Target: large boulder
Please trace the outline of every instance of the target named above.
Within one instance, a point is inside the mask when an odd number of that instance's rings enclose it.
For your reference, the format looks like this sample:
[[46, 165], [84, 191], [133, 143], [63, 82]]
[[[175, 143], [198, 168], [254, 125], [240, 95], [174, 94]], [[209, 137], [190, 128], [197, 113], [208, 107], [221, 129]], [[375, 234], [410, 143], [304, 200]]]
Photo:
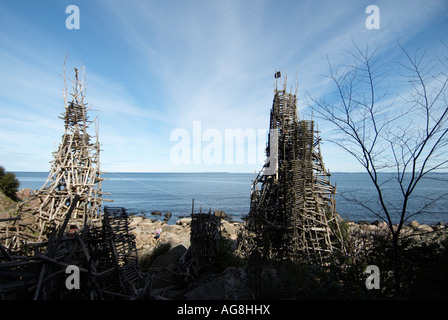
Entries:
[[143, 217], [141, 216], [130, 216], [129, 221], [129, 227], [132, 228], [136, 227], [137, 226], [143, 221]]
[[409, 224], [410, 227], [414, 229], [417, 229], [418, 228], [420, 224], [416, 221], [411, 221]]
[[179, 219], [176, 223], [176, 224], [184, 226], [188, 226], [191, 225], [192, 218], [183, 218]]
[[165, 213], [164, 216], [166, 220], [168, 220], [172, 217], [172, 213], [169, 211]]
[[424, 233], [430, 233], [434, 231], [432, 227], [424, 224], [420, 224], [417, 228], [417, 231]]
[[184, 295], [184, 298], [188, 300], [246, 300], [250, 299], [250, 294], [248, 286], [246, 273], [243, 268], [229, 267], [220, 274], [199, 285]]
[[227, 218], [227, 214], [223, 211], [217, 211], [219, 210], [215, 211], [214, 212], [214, 216], [224, 219]]
[[155, 277], [151, 284], [151, 289], [154, 290], [170, 286], [176, 283], [180, 283], [183, 279], [178, 275], [176, 275], [176, 270], [178, 266], [179, 260], [186, 252], [188, 250], [182, 245], [178, 245], [167, 252], [157, 257], [151, 265], [148, 271], [154, 272]]

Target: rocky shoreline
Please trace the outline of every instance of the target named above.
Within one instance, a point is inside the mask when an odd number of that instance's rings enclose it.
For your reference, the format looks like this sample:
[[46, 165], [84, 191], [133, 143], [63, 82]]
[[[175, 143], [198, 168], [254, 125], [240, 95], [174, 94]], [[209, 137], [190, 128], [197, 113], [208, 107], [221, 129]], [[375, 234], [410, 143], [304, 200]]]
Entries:
[[[153, 250], [159, 243], [169, 243], [173, 248], [179, 245], [183, 245], [187, 250], [190, 246], [190, 228], [191, 218], [182, 218], [178, 220], [173, 224], [168, 224], [168, 220], [163, 220], [153, 219], [139, 215], [131, 215], [129, 218], [129, 223], [130, 233], [135, 236], [136, 245], [139, 255], [140, 256]], [[221, 228], [228, 238], [236, 243], [239, 231], [243, 229], [243, 224], [240, 222], [233, 222], [223, 219], [221, 219]], [[160, 239], [155, 238], [157, 229], [162, 228]]]
[[[129, 218], [129, 227], [136, 240], [136, 245], [139, 252], [144, 252], [151, 251], [159, 242], [168, 242], [174, 247], [180, 244], [187, 248], [190, 246], [190, 226], [191, 218], [187, 217], [178, 219], [173, 225], [168, 222], [173, 218], [170, 212], [152, 211], [153, 218], [139, 214], [132, 214]], [[418, 242], [437, 241], [441, 241], [447, 238], [448, 232], [448, 222], [440, 222], [431, 225], [421, 224], [416, 221], [412, 221], [403, 226], [400, 234], [402, 238], [409, 238]], [[371, 222], [365, 221], [343, 221], [348, 227], [349, 234], [363, 235], [387, 233], [389, 232], [387, 224], [381, 221], [375, 221]], [[229, 221], [225, 212], [221, 211], [216, 211], [213, 213], [221, 218], [222, 227], [228, 238], [236, 242], [239, 233], [244, 227], [242, 222]], [[0, 198], [1, 209], [5, 211], [15, 206], [13, 201], [5, 197]], [[30, 189], [20, 189], [16, 195], [21, 202], [31, 196], [32, 192]], [[162, 228], [162, 236], [158, 241], [154, 238], [157, 228]], [[29, 206], [36, 206], [35, 201], [30, 201]]]
[[[190, 226], [191, 218], [182, 218], [176, 221], [175, 224], [168, 224], [167, 220], [159, 220], [133, 214], [130, 218], [130, 223], [131, 233], [136, 237], [137, 250], [149, 250], [161, 242], [169, 242], [173, 247], [180, 244], [184, 245], [187, 249], [190, 245]], [[442, 222], [433, 225], [421, 224], [416, 221], [411, 221], [410, 223], [402, 226], [401, 237], [411, 238], [416, 241], [443, 240], [448, 236], [448, 223]], [[354, 222], [347, 221], [349, 234], [362, 234], [389, 233], [388, 225], [384, 222], [376, 221], [371, 222], [363, 221]], [[236, 241], [238, 236], [238, 232], [244, 228], [243, 223], [221, 219], [222, 227], [229, 239]], [[161, 239], [157, 240], [154, 237], [158, 228], [162, 229]]]
[[[251, 299], [247, 282], [246, 271], [240, 267], [229, 267], [217, 274], [207, 271], [202, 274], [200, 279], [184, 287], [184, 277], [178, 274], [178, 268], [179, 262], [186, 253], [190, 245], [191, 218], [181, 218], [173, 224], [168, 224], [168, 220], [160, 220], [132, 214], [129, 218], [130, 233], [135, 236], [135, 241], [140, 265], [145, 264], [145, 259], [163, 245], [168, 244], [170, 249], [166, 252], [156, 256], [154, 260], [144, 268], [154, 276], [151, 285], [151, 296], [156, 299], [183, 299], [190, 300], [205, 299], [209, 300], [232, 299]], [[235, 245], [232, 249], [236, 249], [238, 235], [243, 226], [241, 222], [233, 222], [222, 219], [221, 224], [222, 234]], [[156, 232], [158, 228], [162, 229], [160, 237], [156, 239]]]
[[[211, 300], [234, 299], [254, 299], [249, 289], [247, 270], [242, 267], [230, 266], [219, 273], [207, 272], [193, 283], [186, 287], [181, 288], [172, 284], [183, 280], [176, 277], [176, 267], [179, 260], [187, 251], [190, 246], [190, 228], [191, 218], [184, 218], [177, 220], [175, 224], [169, 224], [165, 221], [157, 220], [133, 215], [129, 217], [131, 232], [135, 237], [139, 260], [146, 255], [150, 255], [159, 244], [170, 243], [171, 250], [157, 257], [150, 265], [148, 271], [153, 273], [156, 279], [153, 283], [151, 288], [153, 297], [157, 299], [182, 299], [189, 300], [204, 299]], [[345, 227], [350, 236], [353, 254], [357, 255], [361, 252], [369, 249], [376, 240], [375, 236], [391, 234], [385, 222], [349, 222], [345, 221]], [[414, 240], [414, 245], [421, 245], [435, 242], [440, 242], [448, 238], [448, 224], [443, 222], [430, 226], [413, 221], [402, 228], [402, 237]], [[223, 235], [235, 245], [232, 249], [236, 249], [238, 234], [244, 227], [243, 222], [235, 222], [221, 219]], [[272, 269], [273, 275], [267, 277], [275, 282], [279, 275]], [[162, 231], [160, 239], [155, 239], [156, 231], [160, 227]]]
[[[181, 245], [187, 249], [190, 247], [190, 228], [191, 218], [182, 218], [178, 220], [173, 224], [168, 224], [168, 220], [161, 220], [153, 219], [139, 215], [131, 215], [129, 221], [130, 233], [135, 236], [136, 246], [139, 258], [149, 253], [160, 243], [169, 243], [172, 248]], [[403, 225], [400, 234], [401, 239], [408, 239], [414, 241], [415, 245], [432, 242], [442, 242], [448, 238], [448, 223], [442, 222], [433, 225], [421, 224], [416, 221], [411, 221], [408, 225]], [[371, 222], [363, 221], [354, 222], [350, 221], [344, 221], [347, 230], [350, 237], [359, 247], [366, 244], [362, 241], [368, 238], [372, 240], [374, 236], [378, 236], [390, 234], [389, 228], [385, 222], [375, 221]], [[231, 241], [236, 249], [238, 235], [244, 227], [242, 222], [229, 221], [225, 219], [221, 219], [221, 226], [225, 237]], [[155, 239], [156, 231], [159, 227], [163, 230], [159, 239]]]
[[[136, 244], [139, 254], [147, 253], [148, 251], [152, 251], [155, 246], [161, 242], [166, 242], [170, 243], [172, 247], [179, 245], [189, 248], [190, 244], [190, 226], [191, 218], [187, 217], [178, 219], [174, 224], [168, 223], [173, 218], [170, 212], [152, 211], [153, 218], [139, 214], [132, 214], [129, 218], [129, 225], [131, 232], [135, 237]], [[410, 239], [417, 242], [442, 241], [448, 237], [448, 222], [439, 222], [433, 225], [421, 224], [416, 221], [412, 221], [403, 226], [400, 234], [402, 239]], [[349, 221], [344, 221], [349, 233], [354, 236], [362, 236], [389, 233], [388, 227], [386, 223], [381, 221], [372, 221], [374, 222], [362, 221], [355, 222]], [[213, 213], [221, 218], [222, 228], [225, 231], [226, 237], [235, 242], [239, 233], [244, 227], [242, 222], [229, 221], [225, 212], [221, 211], [216, 211]], [[13, 201], [5, 197], [0, 198], [1, 209], [5, 211], [17, 205]], [[17, 197], [21, 202], [31, 196], [32, 192], [30, 189], [22, 189], [17, 192]], [[155, 239], [156, 230], [162, 228], [162, 234], [160, 239]], [[38, 205], [32, 200], [28, 205], [32, 207]]]
[[[421, 242], [437, 241], [439, 242], [445, 240], [448, 236], [448, 223], [444, 222], [439, 222], [433, 225], [421, 224], [416, 221], [412, 221], [407, 224], [403, 225], [400, 234], [401, 239], [410, 239], [418, 243]], [[384, 222], [376, 221], [372, 222], [362, 221], [357, 222], [348, 222], [349, 230], [350, 233], [363, 234], [385, 234], [390, 233], [388, 225]], [[398, 225], [393, 225], [395, 231]]]
[[[201, 269], [201, 273], [192, 281], [186, 281], [185, 274], [179, 271], [179, 264], [190, 248], [191, 217], [175, 218], [168, 212], [153, 211], [149, 216], [136, 213], [130, 214], [128, 218], [129, 233], [134, 237], [139, 263], [142, 271], [150, 275], [152, 280], [150, 286], [151, 298], [160, 299], [184, 299], [189, 300], [204, 299], [211, 300], [234, 299], [254, 299], [253, 293], [250, 288], [248, 269], [244, 268], [238, 260], [233, 260], [232, 254], [237, 247], [237, 240], [240, 233], [244, 228], [244, 222], [230, 221], [224, 212], [218, 211], [212, 213], [221, 218], [221, 230], [223, 236], [231, 246], [217, 258], [219, 269], [209, 268]], [[321, 290], [327, 290], [323, 283], [313, 281], [321, 278], [323, 274], [313, 274], [311, 269], [307, 269], [281, 270], [267, 266], [262, 266], [266, 269], [259, 275], [263, 281], [263, 293], [278, 299], [294, 297], [311, 297], [312, 292], [322, 294]], [[349, 255], [355, 261], [360, 261], [373, 252], [375, 260], [389, 244], [382, 246], [381, 239], [390, 236], [389, 226], [385, 222], [377, 221], [372, 222], [364, 221], [343, 221], [340, 225], [346, 238]], [[422, 248], [430, 248], [432, 256], [439, 263], [438, 252], [432, 252], [434, 247], [446, 248], [448, 236], [448, 223], [442, 222], [431, 225], [421, 224], [416, 221], [412, 221], [402, 227], [400, 237], [402, 241], [411, 240], [406, 243], [408, 249], [418, 249], [409, 253], [412, 255]], [[366, 294], [362, 283], [361, 288], [354, 291], [353, 296]], [[31, 194], [25, 190], [20, 193], [20, 199], [25, 199]], [[162, 230], [160, 237], [156, 238], [156, 232], [158, 228]], [[351, 280], [344, 283], [349, 289], [352, 284]], [[164, 251], [157, 251], [166, 244], [168, 249]], [[301, 282], [297, 283], [289, 281], [299, 278]], [[290, 288], [292, 292], [285, 292], [284, 288]], [[335, 292], [325, 292], [329, 297]], [[358, 270], [358, 274], [363, 274], [364, 270]], [[356, 267], [356, 263], [352, 263], [351, 268]], [[446, 265], [440, 264], [443, 271]], [[429, 262], [423, 259], [425, 266]], [[9, 208], [12, 203], [5, 203]], [[224, 259], [226, 263], [218, 263]], [[30, 206], [36, 205], [31, 202]], [[442, 244], [435, 246], [431, 244]]]

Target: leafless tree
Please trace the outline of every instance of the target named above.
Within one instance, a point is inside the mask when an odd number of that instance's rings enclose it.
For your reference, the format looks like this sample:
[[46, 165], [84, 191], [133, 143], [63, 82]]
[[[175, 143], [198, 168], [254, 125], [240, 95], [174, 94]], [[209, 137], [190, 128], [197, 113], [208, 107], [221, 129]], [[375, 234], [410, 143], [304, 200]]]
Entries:
[[[326, 97], [317, 99], [311, 97], [312, 110], [317, 117], [328, 121], [333, 125], [334, 133], [331, 140], [354, 157], [363, 167], [368, 174], [375, 188], [378, 206], [374, 207], [364, 202], [356, 201], [362, 206], [377, 217], [386, 222], [392, 235], [392, 248], [394, 259], [395, 277], [398, 284], [399, 264], [398, 245], [402, 228], [405, 222], [411, 217], [422, 212], [447, 194], [436, 195], [418, 202], [418, 208], [410, 210], [409, 205], [419, 183], [431, 173], [443, 170], [448, 167], [448, 107], [447, 99], [448, 75], [448, 57], [444, 55], [429, 59], [424, 51], [418, 49], [412, 55], [398, 42], [397, 49], [402, 56], [404, 62], [382, 61], [378, 48], [370, 52], [368, 46], [363, 51], [355, 42], [350, 65], [340, 65], [335, 69], [329, 61], [330, 71], [328, 76], [335, 90]], [[400, 199], [390, 199], [389, 188], [395, 187], [399, 191]], [[398, 90], [391, 95], [390, 91], [392, 86]], [[383, 172], [394, 172], [385, 176]]]

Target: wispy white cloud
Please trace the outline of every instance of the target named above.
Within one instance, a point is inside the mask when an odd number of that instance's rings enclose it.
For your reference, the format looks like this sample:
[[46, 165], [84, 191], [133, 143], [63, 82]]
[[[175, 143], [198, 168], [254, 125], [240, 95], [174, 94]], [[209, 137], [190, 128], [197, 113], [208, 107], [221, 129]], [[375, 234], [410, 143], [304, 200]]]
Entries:
[[[0, 142], [5, 145], [9, 139], [8, 152], [19, 152], [24, 145], [19, 139], [35, 142], [35, 150], [30, 145], [29, 152], [39, 154], [53, 148], [54, 140], [59, 141], [62, 125], [57, 117], [62, 110], [63, 81], [60, 76], [64, 55], [69, 52], [68, 69], [75, 62], [86, 61], [87, 94], [86, 102], [92, 105], [92, 116], [99, 116], [101, 141], [103, 145], [103, 168], [110, 171], [205, 170], [201, 167], [175, 167], [170, 161], [170, 132], [177, 128], [190, 129], [194, 120], [201, 121], [204, 130], [212, 128], [222, 131], [237, 128], [268, 129], [274, 82], [273, 74], [276, 69], [288, 74], [288, 81], [293, 87], [296, 76], [299, 83], [299, 110], [304, 117], [310, 116], [304, 97], [307, 91], [317, 98], [329, 92], [327, 57], [336, 65], [346, 61], [355, 40], [361, 47], [382, 45], [379, 53], [389, 57], [395, 53], [397, 37], [405, 44], [410, 43], [434, 46], [426, 37], [414, 39], [445, 10], [443, 1], [376, 2], [381, 11], [381, 30], [369, 30], [365, 29], [366, 3], [347, 1], [205, 1], [132, 1], [128, 2], [108, 1], [98, 2], [94, 6], [80, 1], [82, 38], [76, 32], [68, 33], [53, 32], [51, 28], [39, 24], [39, 31], [32, 31], [33, 24], [15, 12], [7, 18], [20, 24], [20, 29], [42, 38], [42, 47], [34, 48], [20, 35], [0, 30], [0, 66], [4, 71], [0, 77], [0, 104], [5, 117], [0, 120], [3, 132]], [[337, 157], [337, 151], [327, 144], [323, 152], [328, 166], [340, 169], [350, 167]], [[213, 168], [239, 171], [242, 167], [222, 166]], [[323, 124], [319, 124], [323, 135], [331, 131]], [[260, 169], [258, 165], [244, 166], [249, 171]], [[0, 149], [0, 157], [9, 157], [5, 152]], [[49, 164], [41, 162], [39, 169]]]

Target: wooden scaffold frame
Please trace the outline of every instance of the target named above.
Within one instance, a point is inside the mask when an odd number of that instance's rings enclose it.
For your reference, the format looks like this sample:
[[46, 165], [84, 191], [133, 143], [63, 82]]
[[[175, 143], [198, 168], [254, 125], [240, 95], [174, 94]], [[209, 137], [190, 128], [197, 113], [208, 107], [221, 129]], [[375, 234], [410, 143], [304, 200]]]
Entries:
[[[72, 215], [70, 225], [75, 225], [80, 229], [100, 220], [102, 198], [100, 170], [100, 144], [98, 138], [98, 128], [96, 120], [89, 121], [87, 114], [88, 108], [84, 101], [85, 94], [84, 79], [84, 71], [80, 78], [78, 71], [75, 67], [75, 76], [73, 82], [73, 92], [71, 96], [72, 100], [68, 103], [67, 85], [64, 92], [65, 111], [60, 118], [64, 121], [65, 131], [58, 149], [54, 154], [54, 159], [47, 179], [36, 195], [42, 202], [39, 208], [38, 219], [38, 225], [39, 235], [37, 241], [42, 241], [50, 230], [59, 228], [68, 209], [68, 200], [76, 194], [80, 196], [79, 202]], [[96, 136], [92, 137], [89, 132], [89, 126], [95, 122]]]
[[[97, 120], [89, 121], [87, 115], [88, 108], [84, 102], [85, 90], [83, 77], [79, 77], [76, 67], [71, 102], [67, 101], [67, 85], [64, 92], [65, 111], [60, 118], [64, 121], [65, 131], [57, 151], [53, 153], [54, 159], [47, 180], [37, 193], [19, 205], [16, 211], [0, 220], [0, 272], [2, 276], [0, 283], [0, 299], [72, 299], [141, 299], [149, 294], [150, 277], [141, 273], [138, 265], [135, 238], [130, 232], [128, 214], [124, 208], [116, 207], [106, 207], [102, 211], [102, 198], [100, 170], [100, 145], [98, 139], [98, 126], [95, 126], [97, 136], [93, 137], [89, 134], [89, 126]], [[71, 290], [67, 288], [65, 271], [68, 266], [75, 266], [83, 275], [81, 282], [81, 290]], [[35, 203], [28, 207], [28, 201]]]
[[319, 132], [314, 127], [314, 120], [300, 120], [297, 111], [297, 93], [293, 94], [286, 91], [286, 79], [283, 88], [279, 89], [276, 82], [274, 99], [270, 117], [270, 129], [267, 150], [268, 161], [252, 182], [250, 212], [246, 220], [246, 230], [240, 242], [240, 251], [249, 254], [255, 250], [264, 258], [279, 261], [287, 259], [294, 261], [306, 259], [322, 264], [326, 263], [329, 256], [335, 250], [344, 250], [344, 245], [339, 224], [335, 201], [336, 187], [330, 183], [330, 173], [325, 169], [320, 148]]
[[199, 213], [194, 213], [194, 198], [193, 200], [191, 217], [190, 246], [187, 252], [180, 260], [180, 270], [186, 277], [191, 278], [196, 277], [204, 266], [215, 258], [219, 251], [219, 246], [222, 239], [221, 228], [222, 226], [220, 217], [212, 214], [210, 209], [208, 213], [202, 212], [202, 207], [200, 207]]

